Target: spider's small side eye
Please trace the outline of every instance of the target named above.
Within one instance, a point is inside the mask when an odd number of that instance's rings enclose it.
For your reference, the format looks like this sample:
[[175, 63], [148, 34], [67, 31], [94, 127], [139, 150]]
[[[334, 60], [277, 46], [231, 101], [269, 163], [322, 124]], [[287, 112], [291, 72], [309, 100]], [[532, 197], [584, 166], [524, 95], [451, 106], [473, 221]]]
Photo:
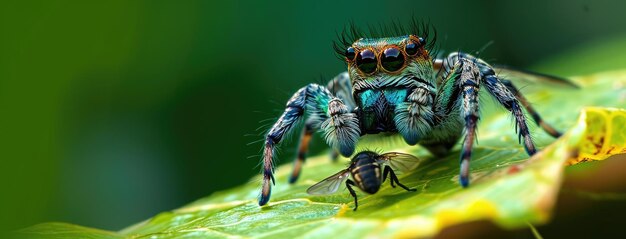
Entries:
[[404, 64], [404, 56], [400, 51], [400, 50], [394, 47], [391, 47], [384, 50], [381, 59], [381, 64], [384, 69], [388, 71], [393, 72], [398, 70], [402, 68]]
[[363, 73], [368, 74], [372, 73], [376, 71], [377, 65], [377, 61], [375, 53], [371, 50], [367, 49], [362, 51], [357, 55], [356, 60], [356, 64], [357, 66]]
[[421, 37], [419, 37], [419, 42], [420, 46], [424, 46], [426, 43], [425, 39]]
[[356, 53], [355, 55], [355, 49], [352, 47], [350, 47], [346, 49], [345, 53], [345, 57], [346, 57], [348, 61], [353, 61], [355, 57]]
[[406, 54], [411, 55], [409, 56], [414, 56], [418, 51], [418, 46], [415, 42], [411, 41], [409, 41], [405, 46], [405, 50]]

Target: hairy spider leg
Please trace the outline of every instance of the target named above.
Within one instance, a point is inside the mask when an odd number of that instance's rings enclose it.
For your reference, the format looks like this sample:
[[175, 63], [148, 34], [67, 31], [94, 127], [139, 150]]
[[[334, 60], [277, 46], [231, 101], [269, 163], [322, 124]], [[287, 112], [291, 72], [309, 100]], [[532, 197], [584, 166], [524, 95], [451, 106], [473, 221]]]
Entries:
[[[312, 116], [313, 118], [307, 121], [300, 137], [297, 155], [292, 172], [289, 179], [289, 183], [295, 183], [299, 177], [303, 165], [306, 160], [306, 155], [308, 151], [312, 135], [315, 131], [315, 126], [316, 120], [314, 116]], [[349, 76], [347, 72], [343, 72], [335, 77], [327, 83], [327, 88], [329, 92], [331, 92], [334, 97], [339, 98], [347, 107], [349, 111], [353, 111], [356, 104], [352, 96], [352, 88]], [[330, 155], [331, 161], [336, 162], [339, 155], [338, 149], [332, 149]]]
[[463, 187], [467, 187], [469, 184], [469, 172], [471, 155], [473, 150], [473, 143], [475, 142], [476, 136], [477, 123], [480, 117], [479, 114], [479, 72], [476, 66], [466, 59], [457, 59], [458, 66], [457, 83], [459, 86], [462, 101], [461, 106], [461, 118], [464, 119], [465, 124], [464, 128], [465, 132], [465, 137], [463, 141], [460, 164], [460, 182]]
[[313, 125], [319, 127], [323, 130], [327, 143], [336, 148], [345, 156], [350, 156], [353, 152], [360, 133], [358, 119], [354, 113], [350, 113], [345, 105], [339, 98], [335, 98], [326, 87], [321, 86], [317, 84], [309, 84], [296, 92], [286, 104], [286, 109], [278, 120], [271, 128], [266, 136], [263, 152], [263, 177], [261, 193], [259, 200], [259, 205], [265, 205], [269, 201], [271, 193], [271, 187], [275, 182], [273, 175], [274, 171], [274, 164], [275, 148], [281, 142], [285, 135], [291, 132], [295, 126], [299, 123], [306, 110]]
[[305, 108], [313, 108], [310, 113], [312, 115], [319, 115], [320, 118], [325, 116], [326, 107], [318, 107], [321, 105], [327, 105], [332, 97], [331, 93], [326, 89], [316, 84], [310, 84], [298, 90], [290, 99], [287, 103], [285, 111], [278, 120], [272, 127], [266, 136], [263, 153], [263, 176], [262, 189], [259, 201], [259, 205], [265, 205], [269, 200], [271, 193], [270, 179], [273, 185], [275, 181], [273, 176], [274, 170], [274, 164], [273, 159], [275, 152], [275, 146], [281, 142], [284, 135], [290, 132], [300, 121], [305, 112]]
[[[463, 135], [463, 127], [464, 123], [460, 116], [461, 101], [460, 97], [461, 95], [460, 86], [457, 82], [455, 74], [458, 74], [455, 69], [447, 71], [443, 76], [437, 76], [441, 79], [438, 84], [438, 90], [433, 108], [434, 112], [434, 119], [435, 123], [431, 135], [418, 143], [428, 150], [436, 157], [445, 157]], [[442, 60], [436, 60], [435, 62], [442, 62]]]
[[473, 144], [475, 140], [477, 123], [479, 119], [478, 102], [479, 86], [479, 82], [484, 84], [490, 94], [503, 106], [513, 114], [520, 144], [523, 138], [523, 143], [526, 151], [530, 156], [537, 152], [529, 132], [525, 116], [522, 110], [519, 106], [520, 104], [513, 93], [500, 81], [491, 67], [483, 61], [470, 55], [458, 52], [450, 54], [444, 64], [447, 69], [452, 69], [452, 76], [458, 79], [459, 88], [462, 100], [461, 115], [465, 122], [465, 136], [462, 147], [460, 173], [460, 182], [463, 187], [469, 186], [469, 164], [471, 157]]
[[502, 79], [500, 81], [514, 94], [516, 98], [523, 106], [526, 110], [531, 116], [537, 125], [539, 126], [546, 132], [553, 137], [556, 138], [560, 137], [563, 134], [557, 130], [549, 124], [543, 120], [539, 114], [532, 106], [519, 90], [517, 89], [511, 81]]
[[306, 154], [308, 151], [309, 146], [312, 135], [314, 132], [314, 125], [313, 121], [308, 120], [305, 124], [299, 142], [298, 150], [296, 159], [293, 167], [292, 172], [289, 178], [289, 183], [295, 183], [300, 175], [302, 167], [306, 159]]
[[[522, 105], [525, 109], [531, 116], [537, 125], [541, 127], [544, 131], [553, 137], [556, 138], [560, 137], [563, 134], [541, 118], [539, 114], [513, 83], [509, 80], [498, 77], [501, 82], [513, 93], [515, 97]], [[568, 85], [576, 87], [573, 83], [568, 82], [567, 80], [563, 79], [557, 77], [534, 72], [527, 71], [518, 69], [514, 69], [514, 71], [520, 71], [532, 75], [536, 75], [549, 78]], [[443, 70], [445, 66], [444, 65], [445, 60], [439, 59], [434, 59], [433, 65], [436, 70]], [[490, 66], [484, 63], [484, 67], [487, 71], [494, 70]], [[512, 69], [507, 66], [501, 66], [498, 68], [505, 69]], [[441, 146], [436, 141], [433, 145], [437, 147]], [[496, 75], [490, 72], [483, 75]], [[432, 153], [441, 151], [439, 150], [431, 150]], [[421, 143], [419, 143], [423, 146], [428, 146]], [[440, 152], [446, 152], [444, 150]]]
[[[445, 84], [443, 91], [450, 93], [450, 97], [460, 97], [456, 100], [461, 100], [460, 105], [460, 115], [464, 122], [464, 128], [465, 134], [461, 150], [459, 181], [461, 186], [465, 187], [469, 186], [469, 177], [470, 161], [472, 156], [473, 146], [476, 139], [476, 129], [480, 118], [479, 109], [479, 97], [480, 84], [484, 84], [490, 94], [495, 97], [497, 101], [513, 114], [516, 124], [515, 124], [520, 140], [524, 138], [524, 147], [529, 155], [534, 154], [536, 150], [528, 129], [525, 117], [516, 98], [499, 80], [490, 66], [483, 61], [470, 55], [462, 53], [451, 53], [443, 63], [449, 77], [453, 78], [453, 84]], [[450, 100], [447, 104], [451, 107], [457, 104]], [[446, 79], [445, 83], [450, 82]]]
[[526, 121], [526, 117], [520, 107], [520, 103], [515, 96], [500, 80], [495, 74], [490, 74], [494, 71], [488, 71], [486, 75], [483, 78], [484, 83], [489, 93], [498, 100], [498, 102], [514, 115], [516, 123], [516, 131], [518, 134], [518, 140], [521, 144], [522, 139], [526, 152], [530, 155], [536, 154], [536, 148], [531, 137]]

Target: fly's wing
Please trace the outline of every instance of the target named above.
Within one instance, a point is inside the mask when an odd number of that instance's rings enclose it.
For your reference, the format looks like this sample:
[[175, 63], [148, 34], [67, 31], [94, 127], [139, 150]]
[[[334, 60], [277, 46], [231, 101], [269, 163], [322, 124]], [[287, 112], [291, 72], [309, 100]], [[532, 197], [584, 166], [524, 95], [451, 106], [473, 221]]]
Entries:
[[580, 88], [576, 84], [564, 78], [559, 77], [530, 71], [526, 70], [518, 69], [508, 66], [502, 65], [495, 65], [494, 69], [498, 76], [503, 76], [503, 78], [508, 79], [516, 80], [524, 82], [536, 83], [541, 84], [546, 84], [544, 83], [570, 88]]
[[379, 160], [386, 164], [390, 165], [393, 169], [398, 170], [402, 172], [408, 172], [416, 169], [423, 160], [409, 154], [395, 152], [386, 153], [381, 155]]
[[313, 195], [322, 195], [331, 194], [337, 191], [340, 186], [349, 178], [350, 172], [346, 169], [345, 169], [313, 185], [307, 189], [307, 193]]

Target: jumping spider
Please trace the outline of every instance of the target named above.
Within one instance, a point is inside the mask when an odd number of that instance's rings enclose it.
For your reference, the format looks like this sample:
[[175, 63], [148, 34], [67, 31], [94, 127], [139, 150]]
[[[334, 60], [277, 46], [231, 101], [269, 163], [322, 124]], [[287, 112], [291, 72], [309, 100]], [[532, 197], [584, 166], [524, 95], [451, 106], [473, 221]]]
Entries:
[[[269, 201], [274, 177], [274, 164], [275, 148], [290, 131], [308, 114], [301, 138], [296, 162], [290, 178], [291, 183], [295, 182], [300, 173], [311, 136], [316, 131], [321, 131], [329, 145], [345, 157], [351, 156], [360, 137], [367, 134], [398, 133], [408, 145], [420, 144], [436, 156], [446, 155], [459, 139], [463, 136], [460, 158], [460, 185], [468, 187], [471, 154], [479, 118], [479, 91], [482, 87], [513, 115], [520, 141], [529, 155], [533, 155], [537, 150], [530, 135], [523, 106], [536, 123], [553, 137], [559, 137], [560, 133], [544, 121], [512, 83], [498, 76], [495, 70], [536, 78], [547, 78], [553, 81], [566, 81], [560, 78], [524, 71], [518, 71], [506, 68], [495, 68], [484, 61], [467, 53], [455, 52], [442, 59], [435, 59], [431, 56], [434, 40], [428, 38], [429, 27], [413, 23], [409, 35], [401, 28], [395, 28], [382, 34], [372, 33], [366, 37], [356, 29], [344, 35], [334, 49], [347, 64], [347, 72], [341, 73], [324, 86], [312, 83], [298, 90], [287, 103], [285, 111], [265, 136], [263, 152], [263, 180], [261, 193], [258, 203], [263, 206]], [[403, 36], [384, 37], [392, 34]]]

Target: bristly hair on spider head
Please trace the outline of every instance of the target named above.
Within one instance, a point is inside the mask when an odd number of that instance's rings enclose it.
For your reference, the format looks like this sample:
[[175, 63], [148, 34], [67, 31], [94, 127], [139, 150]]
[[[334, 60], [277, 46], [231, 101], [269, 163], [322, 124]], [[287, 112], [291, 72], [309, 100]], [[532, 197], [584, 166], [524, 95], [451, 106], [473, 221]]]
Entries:
[[393, 37], [409, 35], [414, 35], [422, 38], [426, 40], [426, 44], [424, 47], [429, 51], [431, 56], [436, 56], [437, 49], [435, 49], [436, 45], [437, 33], [436, 29], [428, 22], [416, 20], [413, 16], [408, 24], [404, 24], [397, 20], [392, 21], [390, 24], [379, 24], [378, 27], [372, 25], [368, 25], [368, 30], [364, 31], [357, 27], [355, 23], [352, 20], [347, 28], [346, 26], [341, 33], [337, 33], [337, 40], [333, 41], [333, 47], [337, 57], [343, 61], [345, 58], [345, 50], [349, 47], [356, 41], [362, 38], [376, 38]]

